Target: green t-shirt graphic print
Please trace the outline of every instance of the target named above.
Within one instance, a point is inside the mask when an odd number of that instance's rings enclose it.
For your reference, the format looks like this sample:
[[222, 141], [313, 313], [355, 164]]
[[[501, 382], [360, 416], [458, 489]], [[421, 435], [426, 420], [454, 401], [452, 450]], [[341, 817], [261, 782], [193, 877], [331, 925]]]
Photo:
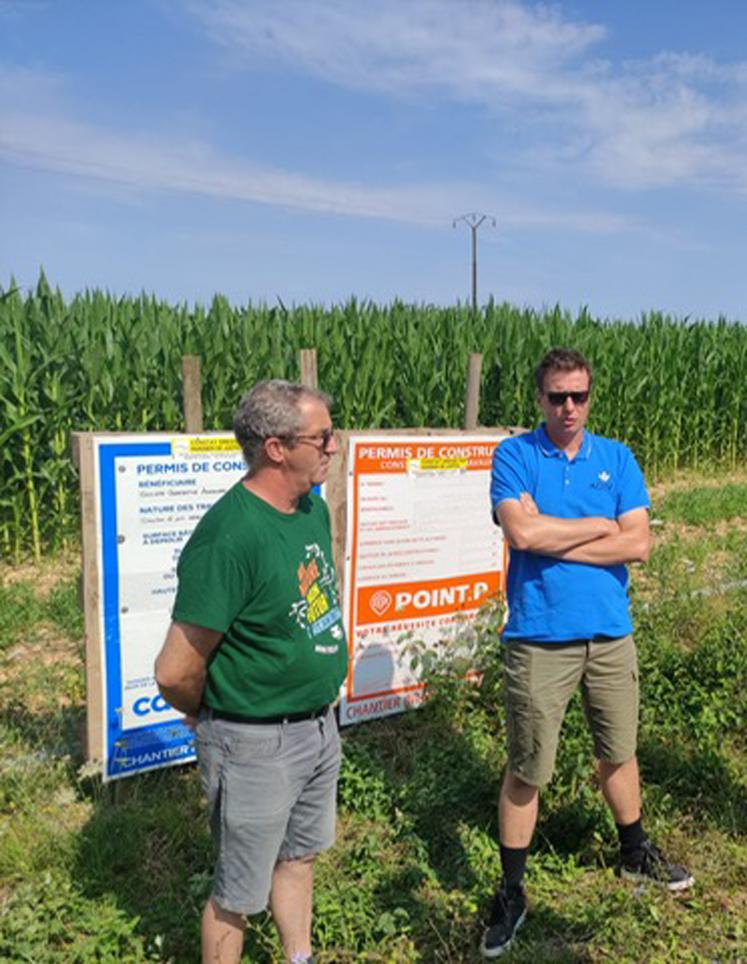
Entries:
[[172, 618], [224, 633], [209, 662], [203, 702], [213, 709], [259, 717], [311, 711], [335, 700], [347, 667], [347, 649], [332, 557], [329, 514], [325, 501], [312, 493], [302, 498], [295, 513], [282, 513], [238, 483], [216, 502], [200, 521], [183, 550], [176, 570], [179, 582]]

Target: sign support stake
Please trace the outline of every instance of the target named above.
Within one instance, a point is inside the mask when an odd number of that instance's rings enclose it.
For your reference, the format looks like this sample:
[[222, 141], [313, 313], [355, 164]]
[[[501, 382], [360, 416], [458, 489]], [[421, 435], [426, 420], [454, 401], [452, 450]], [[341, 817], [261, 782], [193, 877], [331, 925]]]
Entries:
[[316, 349], [310, 349], [301, 349], [299, 353], [300, 357], [300, 380], [303, 385], [309, 388], [318, 389], [317, 361]]
[[482, 354], [472, 352], [469, 357], [466, 384], [465, 411], [463, 428], [468, 431], [475, 429], [478, 423], [482, 358]]
[[184, 355], [182, 359], [183, 405], [185, 432], [189, 434], [200, 434], [203, 430], [203, 414], [201, 392], [201, 362], [199, 356], [189, 355]]

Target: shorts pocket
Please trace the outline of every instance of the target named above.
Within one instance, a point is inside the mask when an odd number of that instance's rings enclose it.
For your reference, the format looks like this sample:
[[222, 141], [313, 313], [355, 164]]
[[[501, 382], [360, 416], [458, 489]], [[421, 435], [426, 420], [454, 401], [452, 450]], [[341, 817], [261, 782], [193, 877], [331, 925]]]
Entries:
[[211, 829], [214, 839], [218, 840], [220, 836], [220, 827], [223, 784], [223, 763], [222, 754], [219, 747], [209, 741], [197, 738], [196, 743], [199, 776], [202, 788], [207, 804], [207, 810]]
[[509, 646], [506, 654], [504, 670], [504, 680], [506, 711], [506, 730], [508, 754], [510, 767], [514, 770], [521, 767], [524, 762], [531, 758], [534, 752], [534, 724], [533, 705], [531, 697], [531, 653]]
[[262, 760], [266, 760], [276, 755], [281, 751], [283, 743], [283, 725], [258, 726], [247, 724], [237, 724], [244, 732], [226, 734], [226, 753], [231, 762], [240, 765]]

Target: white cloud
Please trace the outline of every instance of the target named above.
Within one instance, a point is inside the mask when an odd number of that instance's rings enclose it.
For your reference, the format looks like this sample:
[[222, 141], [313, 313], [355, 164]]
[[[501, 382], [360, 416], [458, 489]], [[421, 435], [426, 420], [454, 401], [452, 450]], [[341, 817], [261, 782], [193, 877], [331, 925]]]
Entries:
[[[498, 198], [484, 188], [463, 182], [406, 184], [392, 186], [325, 180], [296, 172], [256, 165], [242, 158], [222, 154], [203, 140], [181, 138], [172, 134], [107, 130], [76, 119], [65, 106], [59, 78], [0, 68], [0, 105], [11, 103], [8, 92], [14, 90], [13, 103], [24, 105], [22, 110], [0, 107], [0, 155], [13, 163], [80, 177], [97, 184], [109, 184], [119, 193], [122, 185], [140, 191], [175, 191], [280, 206], [314, 212], [378, 219], [435, 227], [448, 226], [456, 211], [479, 206], [500, 211], [501, 224], [524, 227], [564, 227], [581, 232], [608, 233], [629, 230], [634, 226], [629, 219], [605, 212], [545, 210]], [[55, 93], [61, 94], [55, 107]]]
[[196, 0], [189, 7], [215, 41], [244, 54], [246, 58], [264, 57], [269, 62], [284, 61], [290, 68], [300, 68], [345, 86], [396, 93], [432, 88], [450, 91], [453, 95], [478, 100], [502, 95], [551, 96], [543, 81], [605, 36], [604, 27], [564, 21], [556, 8], [543, 6], [528, 7], [508, 0], [407, 0], [370, 0], [365, 4], [354, 4], [344, 0], [283, 0], [255, 0], [250, 4], [234, 0]]
[[238, 0], [200, 0], [189, 7], [211, 38], [250, 64], [260, 58], [313, 74], [338, 85], [401, 97], [445, 96], [485, 106], [502, 126], [507, 121], [529, 128], [556, 166], [582, 164], [599, 180], [618, 187], [645, 188], [684, 184], [715, 185], [744, 192], [747, 188], [747, 143], [744, 134], [747, 111], [747, 63], [720, 64], [701, 54], [662, 52], [648, 62], [610, 63], [594, 55], [607, 33], [602, 25], [568, 20], [558, 7], [507, 0], [374, 0], [358, 5], [344, 0], [255, 0], [250, 5]]

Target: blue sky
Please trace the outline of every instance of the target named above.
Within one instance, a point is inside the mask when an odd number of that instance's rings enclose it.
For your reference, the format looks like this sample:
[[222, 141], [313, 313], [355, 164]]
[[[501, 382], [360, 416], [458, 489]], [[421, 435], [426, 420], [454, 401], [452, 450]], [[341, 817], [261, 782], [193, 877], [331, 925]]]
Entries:
[[87, 0], [0, 0], [0, 284], [34, 285], [41, 264], [66, 294], [98, 286], [119, 294], [144, 290], [173, 301], [206, 301], [219, 291], [235, 302], [332, 303], [350, 297], [452, 304], [470, 295], [469, 230], [452, 219], [474, 210], [496, 217], [479, 234], [479, 295], [537, 308], [557, 303], [574, 311], [584, 304], [597, 316], [633, 318], [652, 308], [681, 316], [747, 318], [745, 271], [747, 202], [747, 4], [736, 0], [580, 0], [547, 4], [497, 0]]

